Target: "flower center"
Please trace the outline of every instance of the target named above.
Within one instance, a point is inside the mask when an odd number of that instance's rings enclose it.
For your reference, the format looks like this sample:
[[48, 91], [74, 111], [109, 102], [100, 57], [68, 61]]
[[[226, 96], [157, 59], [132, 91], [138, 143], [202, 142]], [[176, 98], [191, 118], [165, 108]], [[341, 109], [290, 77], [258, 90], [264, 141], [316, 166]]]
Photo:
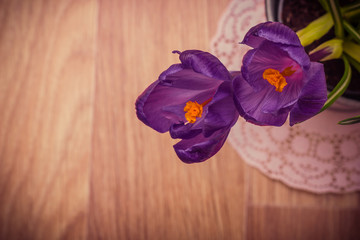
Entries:
[[285, 77], [291, 76], [294, 72], [295, 74], [295, 70], [292, 70], [292, 66], [286, 68], [281, 72], [277, 70], [269, 68], [264, 71], [263, 74], [263, 78], [268, 81], [271, 85], [275, 86], [275, 90], [278, 92], [282, 92], [284, 87], [288, 84], [287, 83]]
[[190, 123], [192, 123], [196, 122], [196, 118], [199, 117], [201, 117], [203, 112], [203, 107], [207, 104], [213, 99], [211, 98], [200, 104], [195, 101], [194, 102], [190, 101], [187, 102], [185, 107], [184, 108], [185, 116], [186, 120]]

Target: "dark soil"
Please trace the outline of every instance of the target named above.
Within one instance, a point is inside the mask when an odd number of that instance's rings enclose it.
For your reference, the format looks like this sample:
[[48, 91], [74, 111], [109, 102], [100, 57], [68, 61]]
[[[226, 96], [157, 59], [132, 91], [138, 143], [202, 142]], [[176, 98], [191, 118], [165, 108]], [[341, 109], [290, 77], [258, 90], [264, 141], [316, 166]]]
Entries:
[[[298, 31], [306, 26], [311, 22], [326, 13], [325, 11], [317, 0], [284, 0], [284, 3], [282, 15], [282, 22], [286, 25], [293, 29], [294, 31]], [[340, 80], [343, 74], [344, 70], [344, 65], [341, 59], [337, 59], [324, 62], [324, 67], [328, 86], [328, 90], [332, 90]], [[360, 74], [356, 69], [352, 68], [352, 80], [347, 90], [343, 96], [360, 100]], [[304, 49], [308, 52], [313, 49], [321, 43], [328, 40], [334, 38], [333, 28], [322, 38], [316, 41]], [[355, 1], [356, 0], [341, 0], [339, 5], [346, 5]]]

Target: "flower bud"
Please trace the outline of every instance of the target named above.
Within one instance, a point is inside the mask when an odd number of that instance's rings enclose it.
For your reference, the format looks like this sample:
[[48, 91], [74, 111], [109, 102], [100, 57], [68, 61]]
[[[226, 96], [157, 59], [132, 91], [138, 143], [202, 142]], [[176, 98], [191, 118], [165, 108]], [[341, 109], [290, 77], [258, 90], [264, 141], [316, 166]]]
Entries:
[[323, 43], [309, 53], [311, 61], [325, 61], [340, 58], [342, 54], [343, 50], [343, 40], [339, 39], [333, 39]]

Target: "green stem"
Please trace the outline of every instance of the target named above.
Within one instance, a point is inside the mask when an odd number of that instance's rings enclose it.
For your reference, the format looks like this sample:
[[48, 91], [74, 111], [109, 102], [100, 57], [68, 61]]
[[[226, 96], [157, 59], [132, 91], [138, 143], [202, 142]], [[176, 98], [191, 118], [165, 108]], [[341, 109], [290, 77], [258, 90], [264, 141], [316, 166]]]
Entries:
[[345, 56], [343, 56], [344, 66], [345, 68], [344, 73], [340, 81], [332, 91], [328, 94], [328, 98], [323, 107], [320, 111], [321, 112], [323, 111], [332, 105], [346, 90], [351, 80], [352, 73], [351, 68], [349, 62]]
[[338, 123], [338, 124], [343, 125], [349, 125], [353, 124], [360, 123], [360, 115], [357, 116], [345, 119], [339, 122]]
[[341, 13], [339, 5], [337, 1], [338, 0], [326, 0], [329, 7], [329, 10], [332, 16], [334, 22], [335, 34], [336, 37], [342, 39], [344, 38], [344, 31], [343, 26]]
[[358, 31], [357, 33], [357, 30], [349, 23], [345, 20], [343, 20], [344, 29], [351, 35], [354, 40], [360, 44], [360, 35]]
[[354, 59], [349, 55], [344, 52], [343, 54], [346, 56], [349, 61], [349, 62], [351, 65], [352, 66], [360, 73], [360, 63]]
[[350, 4], [348, 5], [343, 7], [342, 10], [345, 12], [349, 12], [360, 9], [360, 1], [358, 1], [352, 4]]

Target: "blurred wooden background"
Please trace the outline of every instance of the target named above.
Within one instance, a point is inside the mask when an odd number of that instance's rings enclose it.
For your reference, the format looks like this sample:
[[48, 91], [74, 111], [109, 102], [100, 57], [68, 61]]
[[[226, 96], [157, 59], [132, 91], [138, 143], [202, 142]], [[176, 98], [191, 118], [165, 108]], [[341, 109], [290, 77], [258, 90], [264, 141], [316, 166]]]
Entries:
[[171, 147], [175, 142], [166, 134], [159, 134], [137, 120], [134, 108], [136, 97], [169, 65], [178, 62], [177, 55], [170, 54], [172, 50], [200, 49], [209, 51], [209, 44], [216, 31], [217, 23], [229, 2], [221, 0], [154, 0], [0, 0], [0, 240], [55, 239], [360, 239], [360, 193], [340, 195], [329, 194], [317, 195], [291, 189], [280, 183], [269, 179], [244, 163], [227, 142], [218, 155], [204, 163], [188, 165], [178, 160]]

